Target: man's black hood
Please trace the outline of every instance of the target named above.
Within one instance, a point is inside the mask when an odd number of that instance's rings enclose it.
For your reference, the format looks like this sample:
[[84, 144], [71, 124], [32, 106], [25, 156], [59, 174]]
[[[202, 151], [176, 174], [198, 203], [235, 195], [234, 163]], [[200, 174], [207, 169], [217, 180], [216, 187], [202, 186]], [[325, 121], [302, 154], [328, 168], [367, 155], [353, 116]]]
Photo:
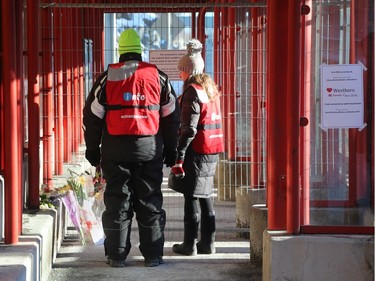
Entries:
[[142, 55], [137, 53], [125, 53], [121, 55], [120, 54], [119, 61], [119, 62], [132, 61], [130, 60], [142, 61]]

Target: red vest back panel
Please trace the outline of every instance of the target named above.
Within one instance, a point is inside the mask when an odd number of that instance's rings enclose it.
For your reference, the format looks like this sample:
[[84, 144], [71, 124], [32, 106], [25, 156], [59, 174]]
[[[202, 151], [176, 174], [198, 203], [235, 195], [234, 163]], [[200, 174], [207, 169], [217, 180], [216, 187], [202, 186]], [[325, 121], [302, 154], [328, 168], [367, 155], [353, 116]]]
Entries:
[[220, 100], [218, 97], [213, 101], [210, 102], [207, 95], [200, 85], [192, 84], [196, 91], [198, 96], [201, 109], [200, 116], [198, 123], [197, 134], [192, 142], [192, 146], [195, 151], [200, 154], [214, 154], [219, 153], [224, 151], [222, 124], [220, 105]]
[[108, 73], [106, 87], [107, 108], [106, 119], [108, 131], [111, 135], [138, 135], [142, 136], [149, 135], [155, 135], [159, 128], [160, 90], [160, 82], [157, 67], [151, 64], [143, 62], [139, 62], [134, 65], [129, 65], [123, 63], [110, 64], [108, 68]]

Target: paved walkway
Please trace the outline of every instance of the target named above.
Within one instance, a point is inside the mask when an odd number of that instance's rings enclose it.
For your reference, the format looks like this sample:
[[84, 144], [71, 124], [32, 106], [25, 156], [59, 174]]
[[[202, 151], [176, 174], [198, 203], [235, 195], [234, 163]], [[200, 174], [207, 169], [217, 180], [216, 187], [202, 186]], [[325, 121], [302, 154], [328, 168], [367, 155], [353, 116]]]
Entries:
[[250, 254], [249, 240], [241, 238], [235, 226], [235, 202], [215, 202], [216, 217], [217, 221], [216, 254], [210, 255], [199, 255], [191, 257], [181, 256], [173, 253], [171, 248], [174, 243], [181, 242], [183, 234], [183, 198], [173, 191], [167, 189], [165, 181], [163, 185], [164, 201], [164, 208], [167, 212], [166, 239], [164, 254], [165, 263], [157, 267], [150, 268], [144, 267], [144, 261], [138, 248], [138, 240], [137, 223], [133, 221], [132, 242], [133, 246], [127, 260], [127, 265], [123, 268], [111, 268], [105, 261], [103, 246], [82, 246], [77, 233], [73, 228], [69, 228], [66, 237], [58, 254], [48, 281], [59, 281], [88, 280], [92, 281], [113, 280], [153, 280], [169, 281], [167, 280], [190, 281], [198, 280], [211, 281], [227, 280], [236, 281], [262, 281], [261, 268], [253, 267], [250, 262]]

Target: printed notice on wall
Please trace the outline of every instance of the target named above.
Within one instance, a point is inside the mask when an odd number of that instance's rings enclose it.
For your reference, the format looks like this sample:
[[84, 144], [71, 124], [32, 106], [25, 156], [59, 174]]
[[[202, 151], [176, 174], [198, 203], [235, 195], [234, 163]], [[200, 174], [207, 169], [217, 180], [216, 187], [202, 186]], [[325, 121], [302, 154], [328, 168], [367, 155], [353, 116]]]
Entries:
[[150, 50], [149, 53], [149, 62], [153, 64], [157, 65], [158, 68], [165, 72], [168, 76], [170, 80], [180, 80], [179, 75], [180, 72], [177, 68], [178, 62], [181, 57], [187, 53], [186, 50]]
[[321, 126], [323, 130], [331, 128], [362, 128], [364, 124], [363, 73], [363, 64], [348, 64], [346, 65], [321, 65]]

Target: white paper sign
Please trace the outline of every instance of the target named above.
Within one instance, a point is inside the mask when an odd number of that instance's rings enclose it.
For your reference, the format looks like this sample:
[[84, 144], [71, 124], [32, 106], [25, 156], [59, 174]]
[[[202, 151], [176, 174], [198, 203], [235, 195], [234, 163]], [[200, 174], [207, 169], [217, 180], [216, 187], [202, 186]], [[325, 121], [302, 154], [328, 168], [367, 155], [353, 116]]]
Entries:
[[344, 64], [342, 65], [321, 65], [321, 126], [323, 129], [334, 128], [360, 128], [364, 126], [364, 110], [363, 87], [363, 64]]
[[187, 51], [185, 50], [150, 50], [149, 53], [149, 62], [156, 65], [156, 66], [167, 74], [170, 80], [181, 80], [179, 77], [180, 72], [177, 68], [178, 62], [181, 57], [187, 53]]

